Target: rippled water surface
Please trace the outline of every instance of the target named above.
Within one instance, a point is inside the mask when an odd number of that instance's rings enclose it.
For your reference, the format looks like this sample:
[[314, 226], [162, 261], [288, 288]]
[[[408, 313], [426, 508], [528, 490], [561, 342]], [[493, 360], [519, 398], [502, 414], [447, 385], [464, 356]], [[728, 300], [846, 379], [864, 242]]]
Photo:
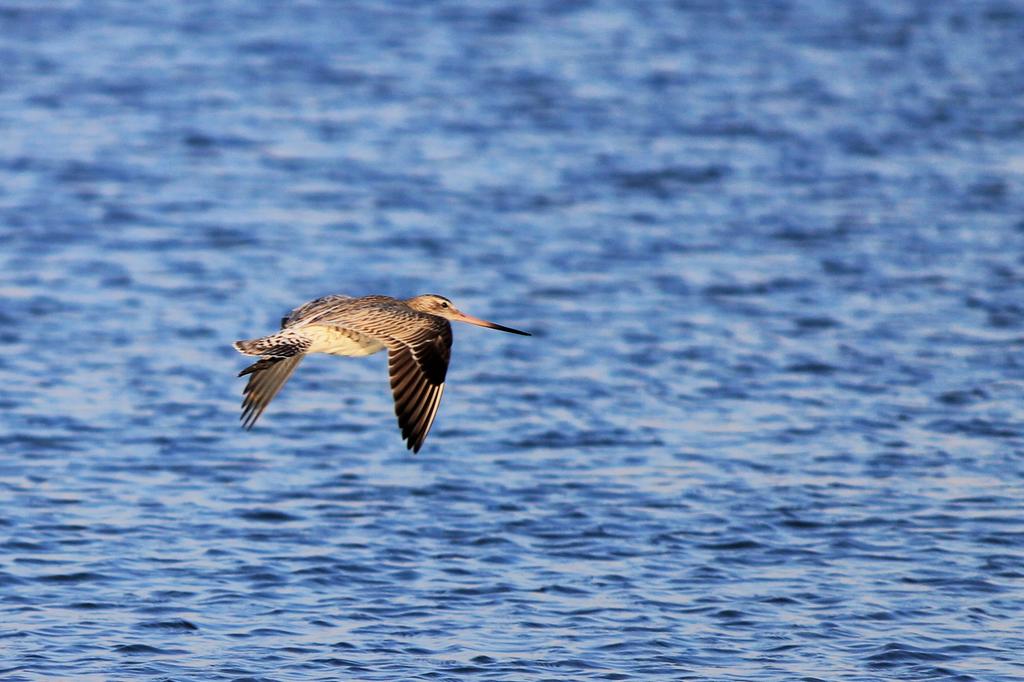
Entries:
[[[0, 677], [5, 680], [1022, 680], [1024, 671], [1024, 12], [1019, 2], [389, 2], [199, 3], [0, 1]], [[310, 358], [251, 434], [238, 429], [242, 359], [229, 343], [266, 332], [294, 305], [326, 293], [448, 294], [466, 311], [536, 333], [529, 339], [459, 325], [445, 400], [425, 449], [414, 457], [402, 447], [392, 413], [384, 358]]]

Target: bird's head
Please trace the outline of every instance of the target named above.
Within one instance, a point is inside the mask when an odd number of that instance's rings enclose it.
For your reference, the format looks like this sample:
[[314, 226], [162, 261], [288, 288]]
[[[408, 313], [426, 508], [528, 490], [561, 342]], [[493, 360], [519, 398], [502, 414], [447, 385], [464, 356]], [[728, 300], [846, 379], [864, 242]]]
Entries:
[[453, 321], [457, 321], [516, 334], [530, 336], [529, 333], [500, 325], [469, 315], [458, 310], [448, 298], [434, 294], [425, 294], [408, 299], [404, 302], [410, 307], [415, 310], [447, 319]]

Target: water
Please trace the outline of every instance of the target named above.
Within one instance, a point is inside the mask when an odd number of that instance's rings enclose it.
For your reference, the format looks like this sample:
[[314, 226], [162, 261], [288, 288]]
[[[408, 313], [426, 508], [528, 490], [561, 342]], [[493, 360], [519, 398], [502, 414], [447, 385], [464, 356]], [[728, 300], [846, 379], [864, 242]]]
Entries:
[[[1014, 2], [438, 2], [158, 3], [0, 1], [0, 539], [0, 677], [5, 680], [1017, 680], [1024, 677], [1024, 355], [1024, 11]], [[237, 429], [243, 360], [229, 342], [267, 332], [291, 306], [326, 293], [447, 294], [468, 312], [536, 333], [529, 339], [458, 326], [448, 391], [426, 448], [415, 457], [403, 449], [392, 415], [383, 358], [310, 358], [251, 434]]]

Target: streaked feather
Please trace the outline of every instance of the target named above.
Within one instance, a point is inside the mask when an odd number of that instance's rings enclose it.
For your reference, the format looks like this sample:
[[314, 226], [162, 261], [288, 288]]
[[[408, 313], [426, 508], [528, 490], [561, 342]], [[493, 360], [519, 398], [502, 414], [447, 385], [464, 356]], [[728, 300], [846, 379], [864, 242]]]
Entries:
[[251, 375], [243, 392], [242, 413], [240, 418], [245, 429], [251, 429], [273, 399], [303, 359], [304, 354], [286, 358], [268, 358], [262, 359], [242, 371], [239, 376]]

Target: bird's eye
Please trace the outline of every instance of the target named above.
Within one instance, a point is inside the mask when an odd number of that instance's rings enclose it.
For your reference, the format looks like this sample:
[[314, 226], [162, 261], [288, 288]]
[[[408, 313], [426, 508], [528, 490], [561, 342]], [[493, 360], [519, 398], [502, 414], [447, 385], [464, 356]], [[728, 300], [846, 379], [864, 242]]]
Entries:
[[450, 305], [446, 302], [442, 302], [441, 305], [442, 308], [448, 308], [449, 306]]

